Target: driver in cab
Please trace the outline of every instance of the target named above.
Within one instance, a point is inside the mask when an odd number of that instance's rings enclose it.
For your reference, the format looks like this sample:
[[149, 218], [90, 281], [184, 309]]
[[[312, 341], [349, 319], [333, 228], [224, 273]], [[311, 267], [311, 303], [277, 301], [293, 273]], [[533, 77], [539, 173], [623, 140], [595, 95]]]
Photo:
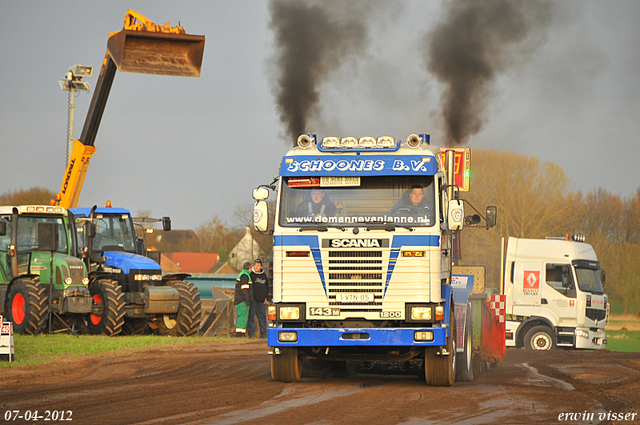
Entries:
[[424, 216], [431, 217], [432, 205], [424, 197], [423, 188], [419, 185], [413, 185], [411, 189], [407, 190], [400, 201], [390, 210], [389, 215], [410, 216]]
[[333, 217], [336, 213], [336, 205], [327, 198], [325, 192], [318, 188], [313, 188], [310, 192], [309, 196], [303, 201], [300, 203], [296, 209], [296, 215], [300, 217]]

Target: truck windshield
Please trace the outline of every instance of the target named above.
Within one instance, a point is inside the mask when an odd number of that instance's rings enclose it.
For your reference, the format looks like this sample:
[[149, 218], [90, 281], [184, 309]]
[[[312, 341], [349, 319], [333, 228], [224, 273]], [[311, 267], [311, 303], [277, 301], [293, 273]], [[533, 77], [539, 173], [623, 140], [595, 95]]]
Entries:
[[599, 267], [588, 267], [584, 265], [577, 263], [579, 264], [574, 264], [575, 268], [576, 276], [580, 290], [585, 292], [589, 292], [595, 294], [604, 294], [604, 291], [599, 271]]
[[96, 216], [96, 236], [94, 240], [93, 247], [93, 251], [119, 251], [136, 252], [135, 247], [135, 235], [130, 217], [128, 214], [100, 214]]
[[27, 216], [21, 215], [18, 222], [17, 243], [17, 248], [18, 252], [33, 251], [37, 251], [39, 246], [38, 239], [38, 228], [41, 223], [54, 223], [57, 235], [57, 252], [68, 253], [68, 240], [65, 226], [62, 217], [40, 216]]
[[429, 227], [435, 225], [435, 188], [433, 176], [364, 176], [362, 177], [326, 177], [284, 178], [281, 192], [279, 222], [280, 226], [297, 227], [305, 227], [386, 226]]

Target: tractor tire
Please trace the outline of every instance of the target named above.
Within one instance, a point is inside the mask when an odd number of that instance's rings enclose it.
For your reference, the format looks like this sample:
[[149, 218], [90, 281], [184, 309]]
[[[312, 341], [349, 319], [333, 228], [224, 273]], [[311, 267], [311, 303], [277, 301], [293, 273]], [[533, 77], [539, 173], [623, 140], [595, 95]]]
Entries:
[[148, 318], [125, 318], [124, 324], [121, 331], [120, 335], [143, 335], [147, 329], [148, 323]]
[[13, 324], [13, 328], [15, 333], [31, 335], [35, 334], [38, 329], [47, 317], [48, 309], [48, 300], [45, 287], [37, 280], [27, 278], [23, 278], [14, 282], [10, 289], [6, 311], [8, 318]]
[[530, 328], [525, 335], [524, 342], [525, 348], [538, 351], [545, 351], [553, 349], [556, 347], [554, 332], [548, 326], [541, 325]]
[[302, 362], [299, 357], [297, 348], [280, 348], [280, 354], [276, 355], [271, 355], [271, 376], [274, 381], [289, 383], [290, 382], [297, 382], [301, 378], [302, 370]]
[[452, 309], [451, 314], [450, 335], [446, 340], [446, 349], [449, 355], [440, 355], [436, 354], [442, 349], [437, 347], [429, 347], [425, 349], [425, 354], [424, 369], [427, 385], [434, 386], [452, 386], [455, 381], [456, 373], [456, 333], [455, 316]]
[[200, 294], [194, 284], [188, 281], [176, 280], [167, 284], [177, 290], [179, 294], [179, 305], [177, 313], [171, 314], [163, 314], [158, 317], [158, 330], [161, 336], [192, 336], [197, 334], [200, 328], [202, 314]]
[[464, 350], [457, 355], [456, 374], [456, 381], [465, 382], [472, 382], [474, 378], [473, 331], [472, 313], [470, 305], [467, 308], [464, 331]]
[[120, 334], [124, 324], [125, 308], [124, 295], [119, 284], [115, 280], [101, 279], [93, 282], [90, 287], [90, 292], [93, 299], [93, 308], [98, 307], [99, 313], [89, 313], [87, 320], [87, 326], [90, 334], [99, 335], [114, 336]]

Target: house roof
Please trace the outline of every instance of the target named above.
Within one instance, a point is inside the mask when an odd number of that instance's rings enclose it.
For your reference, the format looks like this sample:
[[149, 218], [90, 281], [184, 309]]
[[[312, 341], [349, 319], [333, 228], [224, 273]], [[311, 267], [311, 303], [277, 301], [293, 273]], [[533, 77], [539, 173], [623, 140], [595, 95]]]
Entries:
[[171, 259], [171, 261], [177, 265], [181, 272], [190, 273], [209, 273], [218, 261], [219, 257], [218, 253], [203, 253], [181, 252], [175, 252], [166, 255]]

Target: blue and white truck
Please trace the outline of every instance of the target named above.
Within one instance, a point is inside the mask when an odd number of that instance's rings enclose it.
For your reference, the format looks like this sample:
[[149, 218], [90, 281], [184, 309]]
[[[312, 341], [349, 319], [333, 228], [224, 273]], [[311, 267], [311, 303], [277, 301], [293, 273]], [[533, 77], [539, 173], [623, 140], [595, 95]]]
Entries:
[[[90, 333], [110, 335], [144, 333], [150, 320], [161, 335], [180, 336], [191, 336], [199, 331], [201, 316], [201, 304], [200, 295], [194, 284], [183, 279], [190, 275], [182, 273], [163, 275], [160, 263], [147, 257], [143, 240], [136, 236], [133, 219], [129, 210], [109, 206], [98, 208], [72, 208], [81, 242], [79, 253], [85, 260], [89, 271], [89, 288], [93, 301], [92, 310], [87, 323]], [[166, 217], [161, 220], [165, 231], [170, 229], [170, 219]]]
[[[478, 225], [480, 217], [465, 217], [463, 201], [459, 199], [460, 184], [454, 185], [455, 153], [429, 144], [429, 136], [412, 134], [404, 142], [391, 137], [325, 137], [320, 141], [313, 135], [300, 135], [296, 146], [283, 157], [278, 178], [270, 185], [263, 185], [254, 190], [254, 226], [257, 231], [273, 233], [273, 303], [268, 310], [270, 325], [268, 332], [272, 378], [277, 381], [290, 382], [299, 380], [304, 369], [323, 372], [343, 368], [347, 361], [378, 362], [412, 362], [423, 367], [425, 379], [429, 385], [450, 386], [456, 379], [473, 380], [474, 355], [481, 364], [499, 362], [504, 351], [504, 316], [499, 315], [500, 297], [489, 302], [483, 288], [473, 291], [474, 274], [454, 278], [458, 285], [452, 285], [453, 260], [457, 250], [456, 236], [466, 223]], [[267, 200], [270, 189], [277, 191], [275, 218], [272, 229], [268, 220]], [[482, 338], [498, 341], [498, 350], [493, 355], [483, 351]], [[488, 207], [485, 219], [488, 228], [495, 224], [495, 207]], [[458, 290], [464, 292], [454, 304], [453, 292]]]

